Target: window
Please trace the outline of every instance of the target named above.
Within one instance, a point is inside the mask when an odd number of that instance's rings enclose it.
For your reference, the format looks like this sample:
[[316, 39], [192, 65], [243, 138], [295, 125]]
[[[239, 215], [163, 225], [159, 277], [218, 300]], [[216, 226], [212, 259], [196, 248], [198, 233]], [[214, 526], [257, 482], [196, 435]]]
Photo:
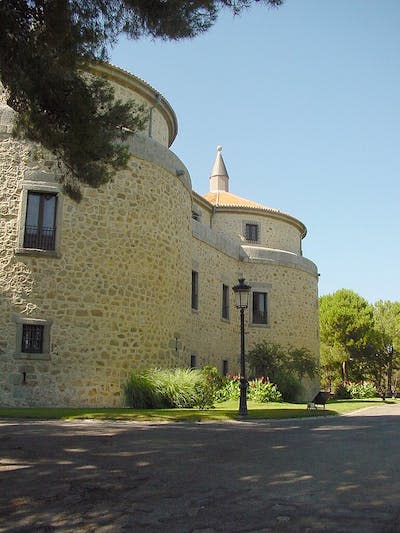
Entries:
[[26, 353], [42, 353], [43, 349], [44, 325], [24, 324], [22, 326], [22, 339], [21, 352]]
[[50, 329], [52, 324], [52, 320], [34, 319], [24, 317], [14, 316], [14, 320], [16, 324], [16, 350], [14, 356], [21, 359], [50, 359]]
[[267, 324], [267, 292], [253, 292], [252, 313], [252, 324]]
[[53, 193], [49, 193], [29, 191], [27, 197], [27, 202], [25, 224], [24, 238], [23, 247], [44, 250], [55, 250], [56, 236], [56, 219], [57, 195]]
[[227, 359], [223, 359], [222, 364], [222, 373], [225, 377], [228, 373], [228, 361]]
[[245, 226], [245, 237], [247, 241], [250, 241], [257, 242], [259, 238], [259, 228], [258, 224], [246, 223]]
[[196, 369], [196, 355], [194, 354], [193, 353], [190, 357], [190, 368], [194, 369], [195, 367]]
[[229, 286], [224, 284], [222, 286], [222, 318], [228, 320], [229, 320]]
[[195, 221], [200, 221], [201, 217], [200, 213], [196, 211], [192, 210], [192, 219], [197, 220]]
[[191, 303], [192, 309], [197, 310], [198, 310], [198, 272], [193, 270], [192, 271], [192, 288]]

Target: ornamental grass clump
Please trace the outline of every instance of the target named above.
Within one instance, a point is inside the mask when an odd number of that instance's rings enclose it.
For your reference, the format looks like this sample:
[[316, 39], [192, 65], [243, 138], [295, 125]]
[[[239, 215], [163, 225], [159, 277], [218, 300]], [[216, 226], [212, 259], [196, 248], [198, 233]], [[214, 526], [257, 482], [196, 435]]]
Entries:
[[127, 406], [134, 408], [190, 408], [197, 407], [202, 408], [211, 407], [213, 403], [214, 389], [210, 384], [210, 372], [205, 371], [198, 369], [185, 369], [177, 368], [175, 369], [150, 369], [140, 372], [132, 372], [125, 387], [125, 397]]

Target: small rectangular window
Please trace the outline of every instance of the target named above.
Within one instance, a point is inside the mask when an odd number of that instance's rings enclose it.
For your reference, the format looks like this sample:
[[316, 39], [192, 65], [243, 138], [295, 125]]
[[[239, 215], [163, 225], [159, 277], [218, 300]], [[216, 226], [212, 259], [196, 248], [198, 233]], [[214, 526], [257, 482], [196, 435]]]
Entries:
[[23, 324], [22, 329], [22, 339], [21, 352], [26, 353], [43, 353], [43, 348], [44, 326], [45, 325]]
[[57, 194], [28, 191], [24, 235], [24, 248], [47, 250], [55, 250], [56, 236], [56, 222]]
[[197, 363], [196, 359], [196, 355], [192, 354], [190, 357], [190, 368], [194, 369], [195, 367], [196, 369], [196, 363]]
[[224, 284], [222, 286], [222, 318], [229, 320], [229, 286]]
[[192, 210], [192, 219], [197, 220], [195, 221], [200, 221], [201, 217], [200, 213], [196, 211]]
[[192, 286], [191, 303], [192, 309], [198, 310], [198, 272], [192, 270]]
[[258, 224], [254, 224], [246, 223], [245, 228], [245, 237], [247, 241], [250, 241], [257, 242], [259, 237], [258, 232], [259, 234], [259, 229]]
[[253, 292], [252, 313], [252, 324], [267, 324], [267, 293], [263, 292]]
[[228, 373], [228, 360], [226, 359], [225, 358], [222, 362], [222, 373], [225, 377]]

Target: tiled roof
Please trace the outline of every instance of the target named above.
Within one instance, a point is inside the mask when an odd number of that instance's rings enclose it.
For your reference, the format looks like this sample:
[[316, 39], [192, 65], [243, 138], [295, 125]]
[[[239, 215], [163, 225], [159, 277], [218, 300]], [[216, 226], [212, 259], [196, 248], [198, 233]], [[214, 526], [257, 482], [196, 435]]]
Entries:
[[213, 205], [217, 207], [238, 207], [260, 209], [268, 211], [280, 212], [279, 210], [264, 206], [253, 201], [242, 198], [231, 193], [226, 191], [218, 191], [214, 192], [208, 192], [203, 197]]

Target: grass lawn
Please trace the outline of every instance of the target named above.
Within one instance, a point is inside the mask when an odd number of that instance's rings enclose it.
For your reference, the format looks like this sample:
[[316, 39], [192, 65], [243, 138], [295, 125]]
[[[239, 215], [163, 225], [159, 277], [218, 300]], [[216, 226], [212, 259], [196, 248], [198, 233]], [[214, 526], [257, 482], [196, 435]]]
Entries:
[[[75, 420], [89, 419], [110, 420], [153, 421], [216, 421], [241, 420], [237, 413], [238, 409], [238, 401], [229, 401], [220, 404], [216, 404], [216, 408], [206, 410], [194, 409], [152, 409], [142, 410], [123, 408], [0, 408], [0, 418], [27, 419], [39, 419], [43, 420], [50, 419]], [[338, 415], [364, 408], [392, 403], [399, 403], [395, 400], [388, 400], [384, 402], [380, 399], [369, 399], [365, 400], [330, 400], [325, 410], [321, 409], [308, 411], [306, 404], [280, 403], [259, 403], [248, 401], [248, 408], [249, 412], [246, 420], [263, 419], [280, 419]]]

